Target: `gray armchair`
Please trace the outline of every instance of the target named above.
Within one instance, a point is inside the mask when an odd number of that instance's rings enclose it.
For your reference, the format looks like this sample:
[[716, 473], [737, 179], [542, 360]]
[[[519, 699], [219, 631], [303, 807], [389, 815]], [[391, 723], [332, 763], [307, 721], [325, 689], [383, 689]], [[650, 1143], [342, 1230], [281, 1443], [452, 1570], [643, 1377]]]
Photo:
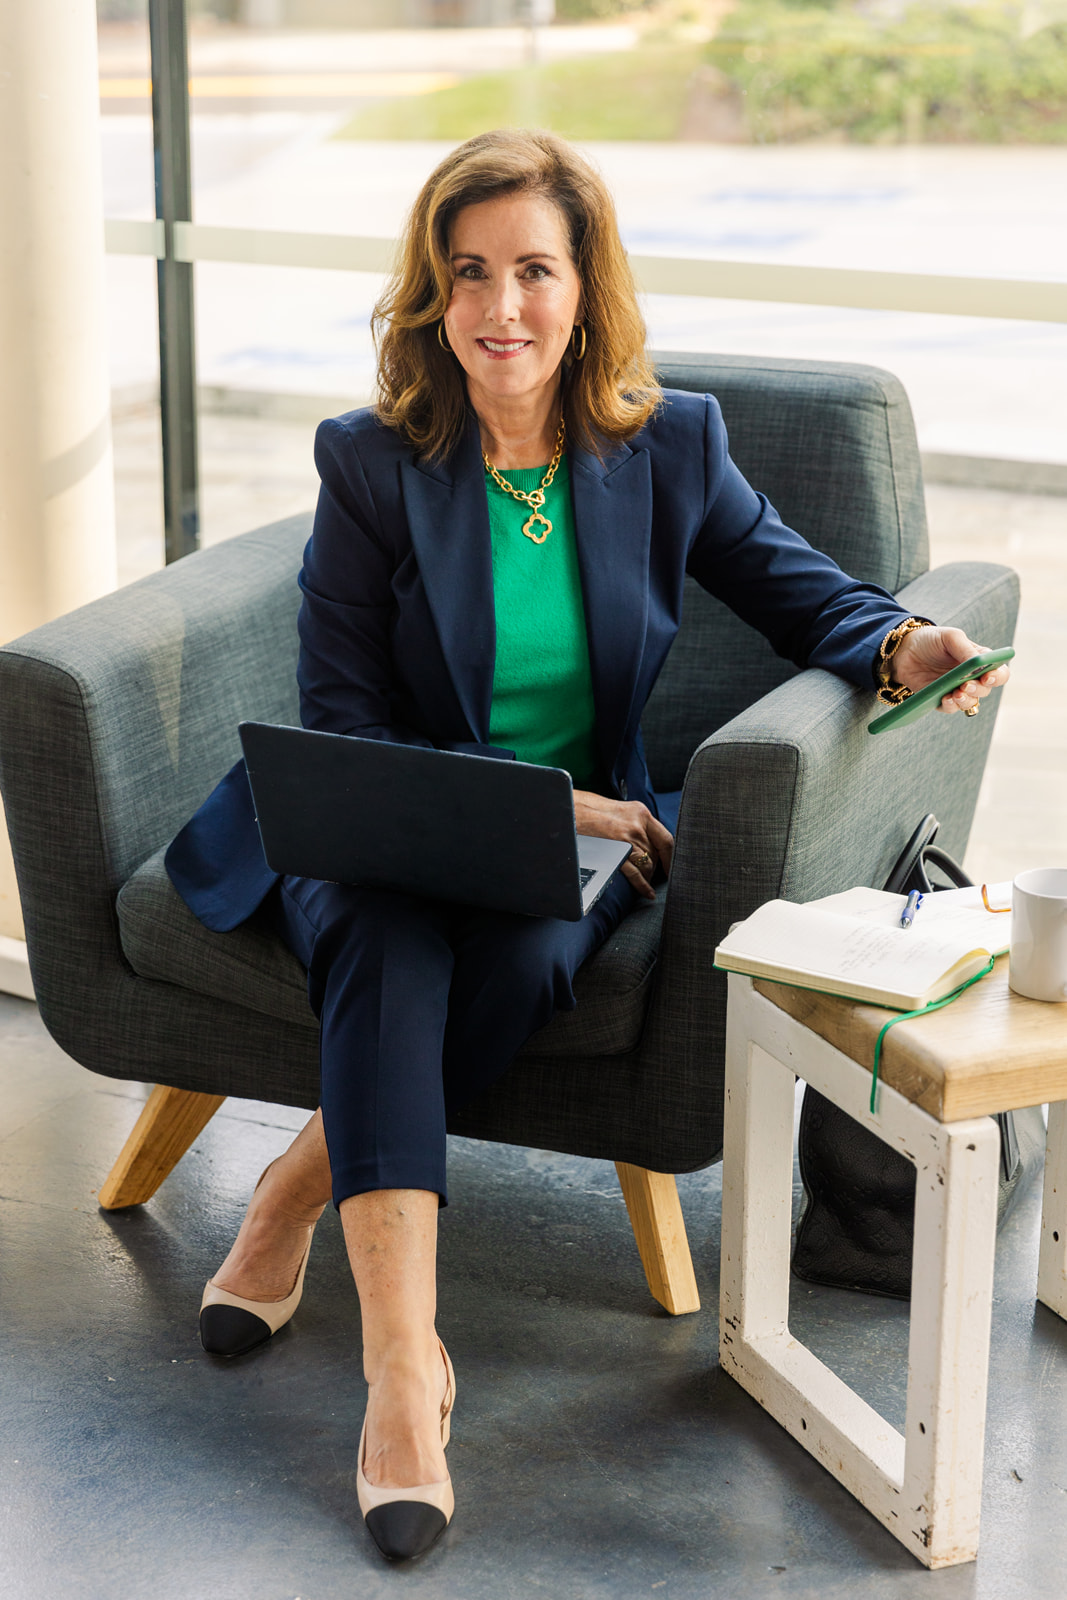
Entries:
[[[296, 517], [214, 547], [39, 629], [0, 650], [0, 778], [24, 910], [32, 974], [43, 1020], [61, 1047], [92, 1071], [159, 1084], [99, 1197], [106, 1208], [147, 1200], [227, 1095], [312, 1107], [317, 1103], [317, 1030], [297, 960], [256, 920], [225, 936], [204, 930], [173, 891], [162, 867], [163, 848], [237, 756], [239, 720], [296, 721], [296, 573], [311, 517]], [[656, 906], [636, 910], [578, 977], [578, 1010], [557, 1017], [528, 1043], [505, 1078], [450, 1122], [453, 1133], [615, 1160], [652, 1292], [672, 1312], [697, 1309], [696, 1291], [673, 1175], [711, 1164], [721, 1152], [725, 980], [711, 968], [714, 946], [731, 923], [774, 895], [803, 900], [857, 884], [881, 884], [921, 814], [936, 811], [947, 848], [963, 854], [993, 727], [995, 699], [979, 720], [929, 718], [887, 740], [866, 735], [874, 698], [819, 670], [798, 673], [749, 628], [691, 583], [682, 628], [644, 719], [652, 777], [662, 791], [684, 787], [672, 877]], [[792, 524], [854, 574], [898, 592], [906, 606], [998, 646], [1011, 640], [1019, 597], [1010, 569], [971, 562], [930, 571], [919, 460], [908, 400], [896, 379], [875, 369], [837, 364], [667, 355], [659, 359], [665, 385], [718, 394], [738, 465]]]

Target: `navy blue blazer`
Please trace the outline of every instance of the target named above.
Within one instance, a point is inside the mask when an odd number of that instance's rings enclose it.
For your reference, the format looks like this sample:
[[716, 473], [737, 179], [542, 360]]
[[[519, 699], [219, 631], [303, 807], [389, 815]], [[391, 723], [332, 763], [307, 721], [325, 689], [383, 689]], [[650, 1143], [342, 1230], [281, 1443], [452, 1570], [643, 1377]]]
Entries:
[[[750, 487], [729, 457], [725, 428], [715, 399], [668, 390], [661, 412], [627, 444], [612, 449], [604, 461], [571, 447], [571, 482], [604, 791], [657, 808], [639, 736], [640, 718], [679, 625], [686, 572], [767, 637], [777, 653], [800, 666], [821, 666], [869, 689], [878, 643], [907, 613], [880, 587], [855, 581], [783, 523], [767, 501]], [[487, 745], [495, 655], [495, 619], [488, 507], [476, 419], [451, 459], [433, 464], [417, 459], [402, 438], [363, 409], [319, 425], [314, 454], [322, 483], [313, 532], [304, 554], [298, 673], [302, 722], [309, 728], [498, 756], [511, 755]], [[201, 921], [220, 932], [233, 928], [253, 912], [277, 879], [263, 857], [243, 763], [236, 764], [173, 842], [165, 860], [172, 882]]]

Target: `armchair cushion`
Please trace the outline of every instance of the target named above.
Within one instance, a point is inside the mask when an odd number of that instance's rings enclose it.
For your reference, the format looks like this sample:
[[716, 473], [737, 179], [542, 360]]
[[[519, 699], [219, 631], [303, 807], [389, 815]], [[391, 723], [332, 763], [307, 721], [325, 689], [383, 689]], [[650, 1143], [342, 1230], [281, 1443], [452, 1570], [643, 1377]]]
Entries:
[[[163, 848], [150, 857], [126, 883], [118, 896], [117, 910], [122, 950], [138, 976], [163, 982], [311, 1029], [318, 1026], [308, 1004], [304, 968], [271, 929], [269, 915], [260, 913], [230, 932], [216, 933], [201, 925], [174, 889], [165, 870]], [[575, 977], [576, 1010], [558, 1013], [536, 1037], [536, 1054], [554, 1057], [597, 1057], [629, 1052], [639, 1040], [650, 997], [662, 923], [663, 893], [655, 905], [636, 909]]]
[[165, 982], [283, 1020], [314, 1028], [318, 1025], [308, 1003], [306, 975], [300, 962], [277, 936], [261, 911], [229, 933], [215, 933], [199, 922], [172, 885], [163, 865], [165, 848], [152, 855], [121, 889], [117, 904], [120, 939], [125, 956], [139, 976]]

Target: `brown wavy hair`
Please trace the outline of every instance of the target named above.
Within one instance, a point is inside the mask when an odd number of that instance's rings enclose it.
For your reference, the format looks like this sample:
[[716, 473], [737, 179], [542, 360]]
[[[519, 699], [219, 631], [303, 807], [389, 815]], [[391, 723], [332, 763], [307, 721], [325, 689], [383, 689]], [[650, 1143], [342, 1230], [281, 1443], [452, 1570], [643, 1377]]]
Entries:
[[397, 264], [371, 318], [378, 356], [376, 413], [382, 422], [403, 434], [421, 455], [435, 460], [450, 454], [463, 435], [468, 404], [464, 371], [453, 354], [438, 343], [438, 329], [454, 290], [448, 240], [453, 219], [463, 208], [511, 194], [528, 193], [552, 200], [565, 218], [572, 258], [581, 284], [581, 314], [587, 337], [584, 359], [564, 358], [563, 408], [569, 441], [603, 457], [605, 447], [631, 438], [649, 420], [661, 395], [645, 350], [646, 332], [629, 263], [620, 239], [613, 201], [604, 181], [584, 157], [563, 140], [548, 132], [503, 129], [481, 134], [452, 150], [429, 177], [412, 208], [400, 245]]

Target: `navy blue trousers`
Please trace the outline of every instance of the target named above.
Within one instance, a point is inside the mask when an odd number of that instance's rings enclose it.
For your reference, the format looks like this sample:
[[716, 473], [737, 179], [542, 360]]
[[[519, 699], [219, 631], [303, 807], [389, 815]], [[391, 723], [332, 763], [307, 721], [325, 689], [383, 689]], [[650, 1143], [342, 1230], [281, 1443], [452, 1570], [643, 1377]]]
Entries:
[[446, 1205], [446, 1115], [495, 1082], [528, 1038], [559, 1010], [574, 1008], [573, 975], [634, 906], [637, 896], [619, 873], [589, 914], [578, 923], [475, 910], [408, 895], [292, 877], [280, 883], [276, 905], [281, 936], [307, 969], [309, 1000], [320, 1020], [321, 1102], [336, 1205], [352, 1195], [390, 1187], [436, 1191]]

